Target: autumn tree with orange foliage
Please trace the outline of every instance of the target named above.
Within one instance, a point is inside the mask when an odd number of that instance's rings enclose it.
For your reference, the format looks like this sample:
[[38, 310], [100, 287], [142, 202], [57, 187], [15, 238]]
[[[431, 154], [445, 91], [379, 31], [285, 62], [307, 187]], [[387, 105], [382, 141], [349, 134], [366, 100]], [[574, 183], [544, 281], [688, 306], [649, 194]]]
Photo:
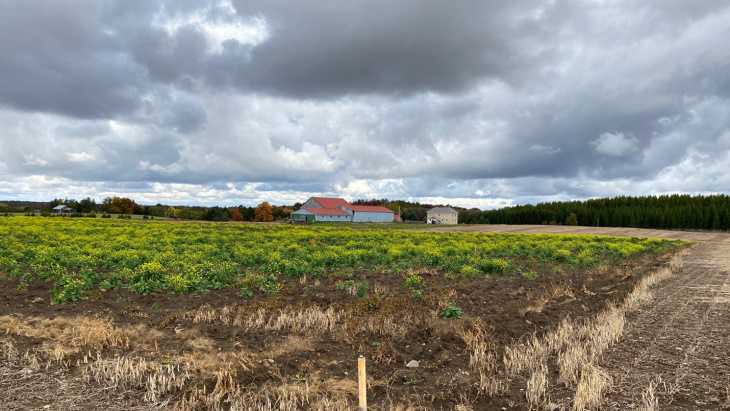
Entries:
[[239, 211], [238, 207], [233, 207], [231, 208], [230, 209], [231, 219], [234, 221], [243, 221], [243, 216], [241, 212]]
[[263, 202], [256, 207], [255, 212], [255, 217], [256, 221], [260, 221], [267, 222], [274, 220], [273, 213], [273, 209], [271, 205], [267, 202]]
[[124, 197], [120, 197], [114, 196], [116, 197], [108, 198], [110, 197], [105, 198], [100, 208], [102, 212], [117, 214], [132, 214], [141, 211], [141, 206], [136, 203], [131, 199]]

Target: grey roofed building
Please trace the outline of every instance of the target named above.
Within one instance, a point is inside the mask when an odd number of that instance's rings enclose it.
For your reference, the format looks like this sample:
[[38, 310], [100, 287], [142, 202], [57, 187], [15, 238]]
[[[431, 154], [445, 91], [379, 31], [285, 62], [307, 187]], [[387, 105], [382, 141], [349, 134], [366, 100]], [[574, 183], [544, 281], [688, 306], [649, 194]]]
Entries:
[[59, 205], [55, 207], [52, 210], [53, 213], [74, 213], [75, 211], [74, 209], [69, 207], [66, 205]]
[[451, 214], [458, 214], [458, 211], [457, 211], [450, 207], [435, 207], [427, 211], [430, 213], [434, 213]]

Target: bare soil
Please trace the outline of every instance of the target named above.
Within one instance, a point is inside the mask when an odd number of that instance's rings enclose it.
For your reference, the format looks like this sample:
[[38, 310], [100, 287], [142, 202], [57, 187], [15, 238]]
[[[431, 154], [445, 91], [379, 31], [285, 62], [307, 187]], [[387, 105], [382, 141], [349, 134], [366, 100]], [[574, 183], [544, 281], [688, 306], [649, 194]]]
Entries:
[[684, 261], [684, 271], [662, 283], [654, 291], [654, 301], [629, 318], [623, 341], [611, 348], [601, 364], [614, 378], [615, 389], [606, 398], [606, 409], [619, 410], [637, 409], [651, 402], [662, 410], [717, 410], [730, 408], [730, 299], [730, 240], [719, 242], [702, 242]]
[[[140, 343], [128, 349], [82, 347], [67, 354], [65, 361], [33, 368], [2, 351], [2, 342], [10, 342], [19, 353], [40, 349], [55, 337], [21, 335], [0, 329], [0, 390], [3, 394], [1, 410], [96, 410], [159, 409], [173, 406], [185, 390], [170, 394], [153, 405], [143, 400], [143, 391], [83, 382], [80, 375], [86, 353], [114, 357], [134, 355], [161, 363], [182, 361], [203, 351], [211, 355], [245, 355], [248, 361], [234, 376], [240, 387], [259, 387], [265, 383], [312, 384], [325, 380], [349, 397], [355, 410], [358, 354], [368, 358], [370, 409], [408, 409], [527, 409], [523, 382], [515, 381], [504, 395], [491, 397], [479, 394], [462, 334], [478, 321], [488, 326], [495, 345], [507, 345], [532, 334], [542, 335], [565, 318], [587, 318], [600, 313], [609, 303], [621, 301], [644, 276], [664, 265], [669, 256], [640, 255], [621, 265], [555, 274], [546, 268], [536, 280], [528, 281], [505, 277], [489, 277], [474, 281], [449, 280], [440, 272], [421, 271], [426, 286], [423, 299], [414, 299], [403, 290], [402, 279], [385, 273], [370, 283], [371, 295], [376, 287], [384, 294], [358, 298], [343, 290], [335, 290], [334, 280], [288, 280], [282, 293], [276, 296], [255, 295], [244, 301], [231, 289], [188, 295], [142, 296], [114, 290], [65, 305], [49, 305], [48, 284], [36, 281], [25, 291], [17, 291], [17, 279], [0, 279], [0, 318], [40, 324], [44, 319], [107, 318], [117, 329], [138, 330], [140, 341], [154, 340], [154, 344]], [[684, 271], [657, 286], [654, 301], [629, 318], [624, 339], [605, 354], [600, 363], [612, 376], [615, 384], [606, 397], [605, 409], [637, 409], [648, 401], [657, 400], [660, 409], [722, 409], [728, 399], [730, 376], [728, 317], [730, 257], [730, 235], [713, 233], [556, 226], [490, 226], [428, 227], [437, 231], [471, 231], [582, 234], [684, 239], [701, 242], [685, 260]], [[351, 315], [346, 325], [336, 330], [316, 333], [283, 329], [275, 331], [217, 321], [195, 321], [195, 314], [226, 311], [242, 313], [266, 312], [270, 318], [290, 307], [340, 310]], [[200, 370], [185, 389], [217, 390], [215, 377]], [[438, 308], [451, 299], [465, 314], [458, 322], [438, 319]], [[374, 322], [396, 324], [389, 333], [368, 328]], [[404, 366], [413, 359], [419, 362], [418, 369]], [[653, 388], [647, 401], [650, 381]]]
[[[571, 227], [567, 226], [490, 225], [466, 227], [470, 231], [534, 233], [586, 234], [650, 238], [668, 238], [699, 242], [692, 252], [683, 258], [684, 268], [674, 276], [662, 282], [652, 291], [653, 300], [635, 313], [629, 314], [622, 341], [610, 348], [599, 363], [613, 378], [614, 385], [606, 397], [604, 408], [612, 410], [654, 409], [669, 410], [713, 410], [730, 409], [730, 314], [730, 234], [722, 232], [678, 231], [620, 228]], [[461, 227], [438, 227], [437, 231], [450, 231]]]

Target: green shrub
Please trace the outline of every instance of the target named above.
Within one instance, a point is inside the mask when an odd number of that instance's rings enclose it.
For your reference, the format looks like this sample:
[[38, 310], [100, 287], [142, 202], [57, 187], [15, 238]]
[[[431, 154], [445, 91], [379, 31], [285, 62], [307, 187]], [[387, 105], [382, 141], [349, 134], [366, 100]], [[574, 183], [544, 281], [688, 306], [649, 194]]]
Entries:
[[242, 284], [240, 285], [239, 286], [240, 290], [237, 294], [238, 297], [245, 299], [250, 298], [253, 296], [253, 292], [249, 290], [249, 289], [246, 285]]
[[461, 267], [460, 272], [461, 276], [465, 279], [471, 279], [476, 277], [481, 276], [484, 274], [481, 270], [475, 267], [467, 265]]
[[538, 275], [535, 271], [527, 271], [529, 272], [525, 272], [521, 273], [521, 276], [526, 279], [531, 280], [535, 279], [539, 276]]
[[441, 316], [442, 318], [447, 320], [452, 319], [457, 319], [461, 318], [462, 314], [462, 309], [456, 306], [452, 304], [455, 304], [452, 302], [444, 308], [443, 308], [441, 312]]
[[143, 263], [133, 271], [130, 280], [129, 278], [130, 285], [129, 287], [131, 292], [146, 295], [151, 294], [163, 288], [165, 284], [165, 278], [166, 270], [160, 263], [156, 262]]
[[369, 285], [368, 281], [363, 280], [359, 282], [355, 283], [356, 296], [362, 298], [366, 296], [368, 291]]
[[405, 278], [404, 282], [402, 284], [404, 287], [416, 289], [422, 287], [422, 278], [420, 275], [416, 274], [410, 274], [405, 277]]
[[477, 260], [475, 265], [478, 269], [485, 273], [492, 274], [501, 274], [505, 272], [509, 266], [509, 262], [507, 260], [500, 258], [492, 259], [494, 258], [481, 258]]
[[55, 287], [48, 292], [52, 295], [51, 301], [55, 304], [63, 304], [70, 301], [75, 301], [81, 298], [84, 292], [89, 290], [91, 287], [82, 280], [78, 278], [68, 277], [63, 277], [58, 280]]
[[339, 290], [344, 290], [349, 289], [355, 285], [355, 281], [353, 280], [345, 280], [341, 281], [337, 281], [335, 284], [335, 288]]
[[268, 275], [263, 278], [264, 279], [259, 289], [269, 296], [278, 294], [283, 288], [283, 285], [278, 282], [278, 278], [273, 275]]
[[562, 249], [558, 249], [553, 252], [553, 257], [556, 261], [561, 262], [570, 262], [572, 259], [572, 253], [568, 250]]
[[119, 274], [113, 274], [101, 282], [99, 287], [103, 290], [120, 289], [122, 286], [122, 276]]
[[424, 252], [421, 258], [421, 260], [426, 266], [435, 267], [439, 265], [442, 259], [442, 256], [440, 252], [436, 250], [429, 249]]

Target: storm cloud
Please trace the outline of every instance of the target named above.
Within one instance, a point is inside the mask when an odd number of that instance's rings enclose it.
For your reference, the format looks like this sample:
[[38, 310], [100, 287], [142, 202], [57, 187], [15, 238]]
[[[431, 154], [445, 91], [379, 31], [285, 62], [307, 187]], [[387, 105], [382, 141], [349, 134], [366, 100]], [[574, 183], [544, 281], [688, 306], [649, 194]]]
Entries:
[[261, 202], [292, 203], [313, 195], [402, 199], [486, 208], [518, 203], [623, 195], [727, 192], [730, 188], [730, 49], [723, 44], [730, 35], [730, 4], [724, 1], [612, 1], [608, 2], [473, 0], [450, 3], [437, 0], [369, 1], [213, 0], [203, 1], [125, 0], [10, 0], [0, 3], [0, 179], [0, 200], [122, 195], [147, 203], [229, 205]]

